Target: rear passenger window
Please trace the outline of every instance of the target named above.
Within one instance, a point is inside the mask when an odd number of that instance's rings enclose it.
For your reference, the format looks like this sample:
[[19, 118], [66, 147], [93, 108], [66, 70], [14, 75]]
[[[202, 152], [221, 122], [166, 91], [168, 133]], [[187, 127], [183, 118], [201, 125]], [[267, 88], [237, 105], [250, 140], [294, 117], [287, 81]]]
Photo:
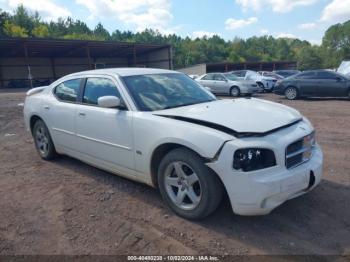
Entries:
[[337, 75], [333, 74], [335, 73], [327, 72], [318, 72], [318, 78], [321, 79], [329, 79], [333, 80], [337, 79]]
[[88, 78], [86, 82], [83, 99], [83, 103], [87, 104], [96, 105], [97, 105], [98, 99], [99, 98], [103, 96], [115, 96], [119, 98], [121, 98], [116, 86], [115, 85], [110, 79], [100, 78]]
[[304, 72], [306, 73], [302, 73], [297, 76], [298, 79], [314, 79], [316, 78], [316, 74], [313, 72]]
[[57, 86], [56, 87], [54, 93], [57, 98], [62, 101], [71, 102], [76, 102], [80, 87], [81, 81], [81, 79], [72, 79], [74, 80], [69, 80], [62, 83]]

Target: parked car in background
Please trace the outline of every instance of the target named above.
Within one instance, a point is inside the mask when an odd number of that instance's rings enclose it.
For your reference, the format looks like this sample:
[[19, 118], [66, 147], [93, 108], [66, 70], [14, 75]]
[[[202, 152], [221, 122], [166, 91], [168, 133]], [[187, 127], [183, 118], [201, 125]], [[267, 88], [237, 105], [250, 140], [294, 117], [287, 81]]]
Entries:
[[68, 75], [45, 87], [33, 89], [27, 92], [24, 107], [24, 116], [26, 128], [31, 131], [38, 154], [45, 160], [53, 159], [57, 153], [65, 154], [102, 169], [158, 188], [164, 200], [175, 213], [188, 219], [200, 219], [212, 213], [219, 205], [223, 196], [227, 194], [234, 212], [243, 215], [260, 215], [267, 214], [284, 202], [309, 192], [319, 184], [322, 176], [323, 154], [315, 139], [315, 130], [311, 123], [296, 110], [280, 104], [254, 98], [228, 99], [220, 100], [184, 74], [167, 70], [143, 68], [120, 68], [87, 71]]
[[343, 74], [347, 76], [350, 76], [350, 61], [342, 61], [342, 62], [337, 70], [337, 72]]
[[271, 92], [277, 80], [271, 77], [263, 76], [254, 71], [250, 70], [238, 70], [229, 72], [237, 76], [239, 79], [244, 80], [250, 80], [256, 82], [262, 91]]
[[284, 77], [285, 78], [295, 75], [300, 73], [302, 71], [296, 70], [277, 70], [273, 71], [273, 72], [279, 75]]
[[228, 73], [208, 73], [196, 79], [201, 85], [209, 89], [215, 94], [221, 94], [230, 95], [234, 97], [237, 97], [241, 95], [250, 95], [258, 91], [259, 89], [257, 85], [254, 81], [248, 80], [239, 80], [239, 78], [232, 74]]
[[199, 77], [199, 75], [188, 75], [190, 78], [195, 79]]
[[258, 73], [263, 76], [270, 77], [275, 78], [273, 79], [279, 80], [284, 78], [283, 76], [279, 75], [276, 73], [268, 71], [259, 71]]
[[294, 100], [303, 97], [350, 97], [350, 79], [344, 75], [332, 71], [324, 70], [313, 70], [309, 71], [305, 71], [299, 74], [278, 81], [274, 89], [274, 93], [279, 95], [283, 95], [290, 100]]

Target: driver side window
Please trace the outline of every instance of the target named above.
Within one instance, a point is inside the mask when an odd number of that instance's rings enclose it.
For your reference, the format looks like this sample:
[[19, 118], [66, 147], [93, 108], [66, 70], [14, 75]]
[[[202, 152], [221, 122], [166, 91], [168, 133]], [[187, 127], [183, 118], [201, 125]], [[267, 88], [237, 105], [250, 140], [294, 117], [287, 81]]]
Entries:
[[85, 85], [84, 93], [83, 98], [83, 102], [84, 104], [97, 105], [98, 103], [98, 98], [105, 96], [115, 96], [121, 99], [121, 98], [120, 94], [115, 85], [110, 79], [104, 78], [88, 78]]

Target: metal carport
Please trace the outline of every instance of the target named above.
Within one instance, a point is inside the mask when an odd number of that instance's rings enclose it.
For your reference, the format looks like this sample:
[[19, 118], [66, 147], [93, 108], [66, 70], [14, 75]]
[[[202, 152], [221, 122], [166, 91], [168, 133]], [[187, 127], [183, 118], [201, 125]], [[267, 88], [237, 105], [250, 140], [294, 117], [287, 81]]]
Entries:
[[48, 84], [57, 79], [67, 74], [80, 71], [98, 68], [123, 67], [152, 67], [157, 68], [172, 69], [172, 52], [171, 45], [146, 44], [125, 42], [105, 41], [72, 40], [54, 39], [31, 38], [2, 38], [0, 41], [0, 87], [30, 87]]

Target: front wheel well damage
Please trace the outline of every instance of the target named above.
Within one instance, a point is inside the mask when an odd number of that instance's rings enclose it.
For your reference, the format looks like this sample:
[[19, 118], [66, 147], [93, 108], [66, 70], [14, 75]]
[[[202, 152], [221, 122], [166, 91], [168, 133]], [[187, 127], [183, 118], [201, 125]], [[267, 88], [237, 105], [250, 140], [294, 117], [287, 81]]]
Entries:
[[198, 155], [202, 158], [204, 162], [209, 162], [210, 160], [202, 156], [198, 153], [192, 149], [188, 147], [181, 144], [173, 143], [166, 143], [157, 147], [153, 152], [151, 159], [151, 173], [152, 183], [154, 187], [158, 188], [158, 169], [161, 161], [166, 154], [175, 149], [180, 148], [184, 148], [189, 150]]

